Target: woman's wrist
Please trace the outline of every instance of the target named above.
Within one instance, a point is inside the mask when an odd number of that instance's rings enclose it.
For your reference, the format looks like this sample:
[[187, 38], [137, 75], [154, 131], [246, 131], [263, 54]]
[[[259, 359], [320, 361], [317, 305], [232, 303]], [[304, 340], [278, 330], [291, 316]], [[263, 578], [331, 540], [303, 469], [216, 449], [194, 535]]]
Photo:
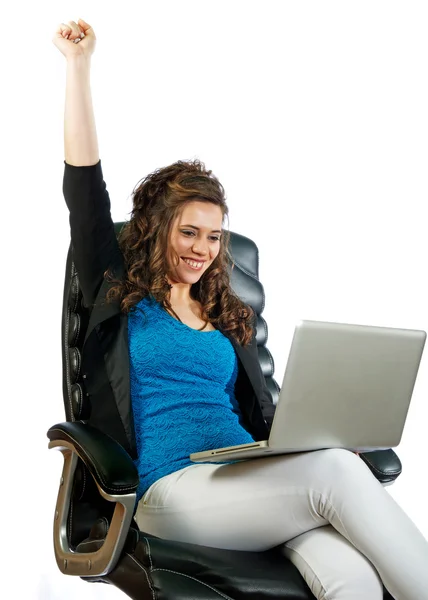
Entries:
[[67, 68], [89, 69], [91, 65], [91, 56], [87, 56], [83, 54], [76, 53], [76, 54], [67, 57]]

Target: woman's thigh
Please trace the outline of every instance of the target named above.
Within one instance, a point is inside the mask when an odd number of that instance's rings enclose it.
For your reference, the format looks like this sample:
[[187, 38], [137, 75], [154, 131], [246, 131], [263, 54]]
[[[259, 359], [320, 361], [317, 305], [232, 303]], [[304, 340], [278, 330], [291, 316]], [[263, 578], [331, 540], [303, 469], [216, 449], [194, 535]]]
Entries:
[[139, 503], [135, 518], [141, 530], [159, 537], [222, 548], [241, 550], [260, 551], [276, 546], [305, 532], [329, 523], [320, 513], [334, 478], [340, 483], [342, 475], [339, 464], [352, 471], [369, 471], [358, 457], [344, 450], [326, 450], [320, 451], [279, 456], [224, 465], [208, 464], [193, 465], [159, 480], [148, 490]]

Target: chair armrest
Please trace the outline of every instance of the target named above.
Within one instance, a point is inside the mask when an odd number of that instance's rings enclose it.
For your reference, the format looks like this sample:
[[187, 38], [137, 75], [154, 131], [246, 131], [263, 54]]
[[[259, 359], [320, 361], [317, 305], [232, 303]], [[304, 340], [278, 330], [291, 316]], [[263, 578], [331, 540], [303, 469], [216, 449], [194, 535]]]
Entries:
[[[55, 425], [48, 430], [49, 448], [59, 449], [63, 453], [64, 463], [56, 507], [54, 525], [54, 548], [58, 566], [62, 573], [84, 577], [102, 576], [113, 570], [122, 552], [133, 516], [139, 479], [137, 470], [132, 460], [123, 448], [114, 440], [93, 427], [81, 422], [67, 422]], [[72, 492], [74, 475], [80, 458], [92, 476], [102, 498], [115, 504], [114, 510], [107, 535], [102, 547], [93, 552], [79, 553], [71, 550], [68, 534], [67, 522], [71, 507]]]
[[395, 481], [402, 471], [402, 465], [400, 460], [396, 453], [391, 449], [380, 450], [369, 452], [360, 453], [359, 456], [366, 464], [372, 472], [375, 477], [383, 484], [389, 484]]
[[138, 472], [132, 460], [126, 451], [114, 439], [95, 428], [82, 422], [65, 422], [53, 426], [48, 430], [47, 435], [51, 442], [55, 442], [55, 446], [61, 445], [64, 441], [71, 445], [79, 455], [97, 483], [105, 492], [113, 494], [124, 494], [136, 492], [139, 482]]

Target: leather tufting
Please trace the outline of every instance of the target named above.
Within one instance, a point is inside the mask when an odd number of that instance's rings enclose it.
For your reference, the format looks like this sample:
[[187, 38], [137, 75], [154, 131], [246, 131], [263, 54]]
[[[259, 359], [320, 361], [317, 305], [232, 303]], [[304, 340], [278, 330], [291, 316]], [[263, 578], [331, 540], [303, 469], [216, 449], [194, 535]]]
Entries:
[[257, 315], [256, 336], [257, 344], [260, 346], [266, 344], [267, 340], [267, 326], [266, 322], [262, 316], [261, 315]]
[[234, 291], [244, 302], [250, 305], [257, 314], [259, 314], [263, 311], [264, 305], [264, 295], [263, 288], [260, 282], [236, 266], [231, 273], [231, 284]]
[[71, 347], [69, 350], [70, 377], [70, 378], [73, 383], [77, 381], [80, 373], [81, 359], [79, 350], [75, 347]]
[[279, 396], [280, 388], [276, 381], [273, 377], [271, 377], [266, 379], [267, 386], [271, 394], [273, 402], [276, 405], [278, 401]]
[[81, 319], [79, 314], [75, 312], [70, 313], [69, 332], [69, 342], [70, 346], [74, 346], [77, 342], [79, 335]]
[[85, 390], [83, 381], [84, 377], [81, 371], [82, 366], [81, 351], [85, 332], [89, 318], [89, 314], [83, 304], [83, 299], [79, 284], [79, 279], [72, 260], [72, 253], [70, 250], [67, 262], [67, 271], [64, 289], [63, 324], [62, 331], [62, 350], [65, 367], [63, 371], [63, 387], [64, 395], [67, 399], [66, 406], [66, 412], [67, 420], [74, 421], [88, 418], [90, 414], [90, 403], [89, 398]]
[[78, 305], [79, 297], [79, 284], [77, 274], [74, 272], [71, 277], [69, 292], [68, 305], [71, 311], [76, 311]]
[[258, 346], [258, 355], [264, 377], [273, 377], [274, 368], [273, 359], [271, 354], [268, 349], [264, 346]]
[[259, 273], [259, 258], [258, 249], [255, 243], [249, 238], [235, 232], [231, 232], [230, 238], [229, 249], [234, 265], [242, 271], [246, 272], [254, 277], [258, 279]]
[[84, 418], [85, 409], [83, 399], [83, 394], [81, 386], [78, 384], [73, 384], [71, 387], [71, 398], [73, 414], [76, 420], [80, 420]]

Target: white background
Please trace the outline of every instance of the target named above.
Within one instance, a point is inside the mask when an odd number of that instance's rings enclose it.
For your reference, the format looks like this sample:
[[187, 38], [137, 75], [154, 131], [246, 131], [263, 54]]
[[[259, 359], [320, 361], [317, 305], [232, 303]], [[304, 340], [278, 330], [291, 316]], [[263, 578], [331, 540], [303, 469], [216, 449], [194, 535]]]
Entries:
[[[60, 326], [65, 259], [69, 243], [68, 213], [62, 196], [65, 59], [50, 41], [59, 22], [83, 18], [94, 27], [98, 40], [92, 63], [92, 88], [103, 170], [112, 201], [113, 219], [122, 221], [130, 216], [132, 188], [146, 173], [180, 159], [199, 158], [221, 179], [229, 197], [230, 228], [254, 239], [260, 248], [260, 273], [267, 297], [265, 315], [269, 325], [269, 347], [276, 361], [276, 377], [281, 383], [294, 324], [299, 318], [428, 329], [427, 250], [425, 207], [427, 195], [427, 6], [425, 2], [365, 1], [214, 1], [99, 2], [85, 0], [9, 4], [1, 19], [1, 209], [2, 357], [1, 481], [3, 570], [13, 590], [9, 598], [103, 599], [124, 597], [115, 588], [61, 575], [55, 564], [52, 547], [52, 519], [63, 457], [47, 448], [46, 429], [63, 418], [61, 378]], [[425, 509], [428, 354], [424, 354], [402, 442], [397, 451], [403, 463], [403, 474], [389, 490], [428, 538], [428, 518]]]

